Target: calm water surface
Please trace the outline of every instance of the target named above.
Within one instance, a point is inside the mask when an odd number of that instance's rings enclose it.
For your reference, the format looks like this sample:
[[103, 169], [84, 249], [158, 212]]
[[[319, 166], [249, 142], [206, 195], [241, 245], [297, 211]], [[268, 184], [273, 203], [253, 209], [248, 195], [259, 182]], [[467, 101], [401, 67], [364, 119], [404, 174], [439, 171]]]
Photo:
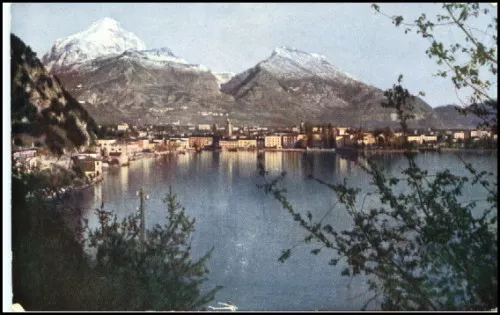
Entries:
[[[214, 251], [207, 265], [210, 272], [205, 287], [210, 288], [217, 284], [225, 287], [217, 294], [212, 306], [219, 301], [230, 301], [242, 310], [359, 310], [370, 297], [362, 277], [350, 278], [339, 276], [344, 265], [329, 266], [328, 262], [335, 253], [322, 250], [317, 256], [309, 253], [316, 247], [310, 244], [299, 244], [285, 263], [278, 262], [281, 251], [297, 245], [307, 234], [271, 196], [267, 196], [256, 185], [264, 183], [257, 170], [258, 157], [255, 152], [207, 152], [145, 159], [131, 162], [131, 166], [108, 170], [102, 182], [82, 192], [77, 196], [91, 225], [95, 226], [97, 221], [92, 211], [104, 201], [106, 209], [115, 211], [121, 217], [135, 211], [139, 203], [136, 191], [142, 186], [150, 196], [147, 205], [147, 226], [164, 222], [167, 211], [162, 201], [171, 186], [188, 215], [197, 218], [193, 235], [193, 257], [198, 258], [214, 247]], [[332, 152], [265, 152], [263, 162], [271, 177], [283, 171], [288, 172], [282, 185], [287, 189], [289, 201], [304, 214], [308, 209], [318, 221], [335, 203], [335, 196], [323, 186], [307, 178], [310, 174], [329, 182], [340, 183], [345, 177], [352, 184], [367, 192], [374, 189], [369, 187], [370, 180], [354, 161]], [[426, 153], [418, 155], [417, 161], [431, 173], [447, 168], [458, 174], [468, 174], [455, 153]], [[497, 153], [459, 153], [461, 157], [479, 169], [497, 172]], [[384, 154], [376, 157], [377, 162], [393, 174], [400, 173], [407, 164], [402, 154]], [[348, 229], [352, 222], [342, 209], [337, 205], [323, 221], [338, 229]], [[478, 189], [465, 189], [465, 199], [482, 199], [485, 193]], [[376, 205], [377, 200], [368, 200], [368, 205]]]

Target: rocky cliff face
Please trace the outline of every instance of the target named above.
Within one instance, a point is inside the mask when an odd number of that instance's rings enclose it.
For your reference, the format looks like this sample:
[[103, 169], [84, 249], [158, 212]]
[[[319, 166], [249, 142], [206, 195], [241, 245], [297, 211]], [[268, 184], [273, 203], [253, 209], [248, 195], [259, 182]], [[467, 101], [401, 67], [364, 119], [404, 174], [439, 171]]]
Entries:
[[27, 46], [16, 35], [11, 35], [11, 106], [12, 134], [16, 144], [27, 146], [37, 142], [48, 147], [54, 152], [61, 153], [66, 150], [89, 144], [95, 137], [97, 126], [93, 119], [71, 95], [61, 85], [58, 79], [48, 73], [33, 51]]

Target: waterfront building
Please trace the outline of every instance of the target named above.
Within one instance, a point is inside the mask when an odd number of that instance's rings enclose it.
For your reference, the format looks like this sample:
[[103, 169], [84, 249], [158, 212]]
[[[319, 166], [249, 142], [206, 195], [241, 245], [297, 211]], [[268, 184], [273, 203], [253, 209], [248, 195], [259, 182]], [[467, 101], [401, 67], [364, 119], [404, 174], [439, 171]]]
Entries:
[[410, 143], [419, 143], [419, 144], [421, 143], [421, 139], [420, 135], [410, 135], [408, 136], [407, 137], [407, 141]]
[[247, 149], [255, 149], [257, 146], [257, 141], [254, 139], [239, 139], [238, 142], [238, 148]]
[[135, 141], [133, 142], [119, 143], [115, 143], [111, 145], [108, 146], [109, 153], [120, 152], [121, 154], [121, 152], [130, 157], [134, 156], [143, 151], [142, 146], [143, 144], [139, 145], [142, 141], [137, 142]]
[[185, 150], [189, 148], [189, 138], [183, 137], [179, 137], [177, 138], [171, 138], [169, 139], [167, 144], [169, 148], [169, 150], [175, 150], [179, 151], [181, 150]]
[[348, 127], [336, 127], [337, 133], [337, 135], [342, 136], [346, 134], [347, 134]]
[[219, 142], [219, 146], [222, 150], [237, 149], [239, 145], [238, 140], [220, 140]]
[[464, 140], [465, 138], [465, 132], [463, 131], [455, 131], [453, 134], [453, 139], [457, 139], [456, 140], [460, 139]]
[[425, 134], [421, 136], [422, 140], [422, 143], [428, 143], [426, 144], [433, 143], [437, 143], [437, 135], [431, 134]]
[[94, 180], [99, 179], [102, 177], [102, 161], [99, 159], [92, 157], [88, 156], [78, 155], [73, 160], [76, 166], [80, 167], [81, 169], [84, 173], [90, 180]]
[[113, 164], [124, 166], [129, 164], [129, 157], [123, 152], [110, 152], [109, 155], [110, 165]]
[[308, 136], [307, 143], [308, 147], [313, 148], [318, 148], [322, 147], [323, 144], [322, 133], [313, 133], [309, 135], [311, 136], [309, 138]]
[[214, 145], [213, 144], [213, 137], [189, 137], [189, 148], [203, 148]]
[[419, 144], [428, 143], [437, 143], [437, 135], [423, 134], [419, 134], [421, 135], [411, 135], [407, 136], [407, 141]]
[[282, 146], [281, 140], [281, 136], [265, 136], [264, 140], [264, 144], [266, 148], [281, 148]]
[[366, 133], [362, 133], [362, 139], [360, 139], [358, 140], [358, 144], [371, 145], [375, 144], [376, 143], [376, 139], [375, 138], [372, 134], [373, 133], [364, 132]]
[[140, 149], [145, 150], [153, 150], [154, 148], [154, 144], [149, 141], [151, 140], [147, 139], [140, 139], [136, 141]]
[[97, 144], [99, 147], [101, 151], [101, 155], [106, 156], [107, 156], [110, 151], [111, 153], [110, 146], [114, 145], [117, 141], [116, 139], [97, 139]]
[[470, 137], [473, 138], [484, 138], [491, 137], [491, 132], [486, 130], [470, 130]]
[[298, 138], [298, 134], [288, 134], [282, 136], [282, 144], [283, 148], [294, 148], [297, 146]]

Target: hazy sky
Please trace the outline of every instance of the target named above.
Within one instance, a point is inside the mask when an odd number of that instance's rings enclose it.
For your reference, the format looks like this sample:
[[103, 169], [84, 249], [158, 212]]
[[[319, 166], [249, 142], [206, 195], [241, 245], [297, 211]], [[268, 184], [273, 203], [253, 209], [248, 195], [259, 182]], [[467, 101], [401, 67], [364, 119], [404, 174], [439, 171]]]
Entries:
[[[425, 99], [432, 107], [459, 102], [454, 89], [449, 79], [436, 78], [431, 75], [437, 71], [436, 63], [425, 55], [429, 43], [414, 32], [405, 35], [402, 28], [396, 28], [388, 18], [375, 13], [370, 3], [355, 4], [351, 3], [147, 3], [14, 3], [11, 8], [11, 31], [34, 49], [40, 58], [48, 51], [56, 40], [83, 30], [95, 21], [104, 17], [110, 17], [118, 21], [125, 30], [132, 32], [145, 42], [148, 49], [153, 48], [168, 47], [177, 56], [191, 63], [201, 64], [217, 72], [241, 72], [268, 58], [276, 46], [290, 46], [307, 52], [323, 54], [331, 64], [367, 83], [383, 89], [390, 88], [400, 73], [404, 74], [404, 84], [412, 92], [425, 91]], [[425, 12], [430, 16], [435, 16], [441, 5], [412, 3], [391, 4], [385, 3], [379, 5], [389, 15], [403, 15], [406, 21], [413, 21], [420, 13]], [[459, 38], [447, 28], [439, 32], [444, 38], [453, 39]], [[496, 97], [496, 88], [492, 95]]]

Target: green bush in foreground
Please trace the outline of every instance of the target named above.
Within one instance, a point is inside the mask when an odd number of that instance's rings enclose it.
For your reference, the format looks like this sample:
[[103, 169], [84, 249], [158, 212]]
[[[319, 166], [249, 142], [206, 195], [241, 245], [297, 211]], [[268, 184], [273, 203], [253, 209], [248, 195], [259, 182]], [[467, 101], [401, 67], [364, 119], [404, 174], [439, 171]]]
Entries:
[[[12, 182], [13, 194], [12, 205], [13, 303], [20, 303], [27, 311], [98, 310], [156, 310], [160, 311], [177, 310], [195, 310], [212, 300], [219, 287], [202, 294], [200, 287], [208, 271], [204, 265], [210, 253], [193, 262], [190, 257], [190, 235], [194, 230], [194, 219], [190, 219], [176, 200], [176, 196], [170, 191], [165, 199], [168, 211], [167, 223], [163, 226], [157, 225], [145, 233], [145, 242], [140, 239], [140, 217], [132, 214], [120, 223], [112, 213], [103, 209], [95, 209], [101, 226], [92, 232], [87, 226], [87, 237], [82, 226], [75, 221], [81, 214], [72, 202], [68, 202], [58, 196], [49, 203], [43, 197], [57, 191], [58, 183], [52, 183], [50, 175], [33, 173], [27, 174], [13, 170]], [[96, 250], [97, 254], [94, 258], [85, 252], [84, 245]], [[144, 201], [141, 194], [141, 206]]]
[[[141, 237], [140, 214], [130, 215], [120, 223], [111, 212], [101, 209], [95, 210], [99, 218], [100, 228], [89, 232], [90, 247], [97, 249], [95, 275], [101, 292], [98, 297], [98, 305], [107, 310], [193, 310], [201, 307], [213, 299], [216, 291], [221, 287], [215, 288], [207, 293], [201, 294], [199, 286], [206, 280], [205, 276], [208, 272], [205, 266], [205, 262], [210, 256], [211, 252], [207, 253], [199, 261], [192, 261], [190, 257], [190, 235], [194, 230], [194, 220], [186, 216], [184, 209], [176, 200], [176, 195], [170, 190], [166, 197], [163, 201], [167, 204], [168, 213], [167, 222], [163, 225], [156, 224], [151, 230], [145, 231], [144, 242]], [[140, 196], [142, 208], [144, 203], [144, 198], [141, 190]]]

